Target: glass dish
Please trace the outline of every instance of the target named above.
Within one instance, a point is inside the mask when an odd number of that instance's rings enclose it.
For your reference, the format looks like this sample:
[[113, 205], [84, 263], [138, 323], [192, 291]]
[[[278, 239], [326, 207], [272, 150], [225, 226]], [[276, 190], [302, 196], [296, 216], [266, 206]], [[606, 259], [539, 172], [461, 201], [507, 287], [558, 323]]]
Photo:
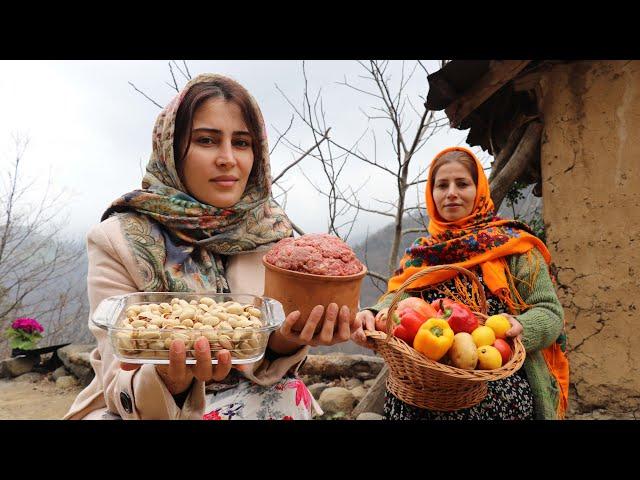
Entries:
[[176, 338], [184, 341], [186, 348], [186, 364], [196, 364], [194, 342], [201, 336], [207, 337], [211, 346], [212, 364], [218, 364], [216, 357], [218, 350], [227, 349], [231, 354], [232, 364], [247, 364], [260, 360], [264, 355], [270, 334], [283, 323], [285, 316], [281, 303], [268, 297], [237, 293], [138, 292], [130, 294], [108, 297], [100, 303], [93, 314], [92, 321], [97, 327], [106, 330], [115, 355], [121, 362], [141, 364], [169, 364], [169, 344]]

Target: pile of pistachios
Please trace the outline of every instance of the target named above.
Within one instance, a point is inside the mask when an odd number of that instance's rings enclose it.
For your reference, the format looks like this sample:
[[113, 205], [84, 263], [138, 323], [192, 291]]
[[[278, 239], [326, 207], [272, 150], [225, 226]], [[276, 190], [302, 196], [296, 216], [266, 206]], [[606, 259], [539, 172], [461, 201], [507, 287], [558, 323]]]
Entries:
[[173, 298], [170, 303], [149, 303], [132, 305], [126, 308], [124, 317], [116, 330], [115, 345], [122, 355], [153, 359], [168, 359], [170, 344], [176, 339], [184, 341], [188, 357], [194, 357], [193, 344], [201, 336], [206, 337], [210, 343], [212, 356], [221, 349], [228, 349], [233, 357], [243, 359], [259, 355], [264, 349], [268, 340], [268, 333], [260, 330], [264, 325], [261, 310], [252, 305], [229, 301], [219, 303], [206, 296], [189, 302], [183, 299]]

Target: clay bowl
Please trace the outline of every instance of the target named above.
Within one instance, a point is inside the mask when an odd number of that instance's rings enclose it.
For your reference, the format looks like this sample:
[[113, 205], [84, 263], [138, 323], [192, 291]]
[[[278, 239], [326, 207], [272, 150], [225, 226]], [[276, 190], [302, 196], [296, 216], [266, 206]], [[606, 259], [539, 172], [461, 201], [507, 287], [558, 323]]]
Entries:
[[[263, 256], [262, 260], [265, 267], [265, 284], [264, 295], [279, 301], [282, 305], [286, 315], [298, 309], [301, 313], [299, 320], [292, 329], [300, 332], [313, 308], [317, 305], [322, 305], [326, 308], [330, 303], [336, 303], [339, 308], [343, 305], [347, 305], [350, 310], [351, 320], [353, 321], [358, 310], [361, 286], [363, 280], [367, 272], [366, 265], [360, 273], [346, 276], [326, 276], [286, 270], [268, 263]], [[322, 320], [316, 329], [317, 333], [322, 325]]]

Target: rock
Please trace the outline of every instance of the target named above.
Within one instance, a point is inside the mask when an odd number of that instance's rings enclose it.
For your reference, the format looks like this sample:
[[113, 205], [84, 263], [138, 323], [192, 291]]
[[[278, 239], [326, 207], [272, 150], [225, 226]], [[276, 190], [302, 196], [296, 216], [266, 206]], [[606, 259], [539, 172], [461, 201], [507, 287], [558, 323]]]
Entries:
[[56, 387], [64, 389], [74, 387], [78, 385], [78, 381], [75, 377], [71, 376], [61, 376], [63, 377], [59, 377], [56, 381]]
[[364, 387], [367, 388], [367, 389], [371, 387], [375, 384], [376, 380], [374, 377], [373, 379], [365, 380], [363, 384]]
[[363, 386], [358, 386], [351, 390], [351, 392], [354, 396], [358, 402], [366, 395], [367, 391]]
[[325, 355], [308, 355], [306, 361], [299, 371], [300, 375], [317, 375], [327, 378], [350, 378], [355, 377], [363, 379], [376, 377], [384, 365], [384, 360], [380, 357], [369, 355], [353, 355], [332, 353]]
[[69, 375], [69, 372], [64, 368], [66, 367], [62, 366], [58, 368], [53, 372], [52, 371], [51, 377], [52, 381], [57, 381], [58, 378]]
[[310, 392], [315, 399], [318, 399], [324, 390], [326, 390], [330, 386], [326, 383], [315, 383], [311, 385], [308, 388]]
[[44, 377], [44, 375], [40, 373], [33, 372], [29, 372], [21, 375], [13, 379], [15, 380], [12, 381], [19, 382], [26, 382], [35, 383], [41, 381]]
[[362, 385], [363, 383], [362, 381], [356, 378], [352, 378], [348, 380], [344, 383], [346, 389], [352, 390]]
[[384, 420], [384, 416], [371, 412], [363, 412], [355, 419], [358, 420]]
[[24, 356], [22, 357], [10, 358], [3, 361], [2, 371], [3, 369], [5, 377], [16, 377], [32, 371], [35, 365], [39, 363], [39, 357], [31, 356]]
[[71, 344], [62, 348], [57, 351], [58, 356], [62, 361], [67, 370], [74, 374], [83, 386], [88, 385], [92, 380], [94, 376], [94, 372], [89, 360], [91, 351], [95, 348], [95, 344]]
[[340, 412], [348, 414], [352, 411], [356, 403], [356, 398], [350, 391], [342, 387], [329, 387], [322, 392], [318, 401], [321, 407], [324, 411], [326, 415], [336, 414]]

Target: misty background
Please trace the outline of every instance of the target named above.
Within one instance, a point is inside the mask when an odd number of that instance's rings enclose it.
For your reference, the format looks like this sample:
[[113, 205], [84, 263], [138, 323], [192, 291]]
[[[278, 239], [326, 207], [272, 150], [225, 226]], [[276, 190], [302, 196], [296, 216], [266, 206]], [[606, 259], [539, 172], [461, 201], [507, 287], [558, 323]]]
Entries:
[[[379, 115], [381, 102], [370, 94], [375, 86], [358, 61], [169, 61], [126, 61], [0, 61], [0, 170], [5, 211], [12, 180], [18, 175], [23, 190], [14, 210], [26, 225], [45, 197], [51, 200], [53, 219], [45, 224], [41, 216], [31, 220], [33, 229], [24, 236], [31, 242], [46, 238], [46, 247], [31, 257], [44, 265], [57, 253], [65, 257], [55, 268], [58, 278], [35, 287], [17, 308], [0, 318], [0, 330], [19, 315], [51, 323], [40, 346], [70, 341], [93, 343], [87, 324], [85, 236], [90, 228], [99, 222], [101, 214], [116, 197], [139, 187], [151, 149], [151, 133], [159, 111], [187, 81], [201, 73], [216, 73], [232, 77], [248, 89], [257, 101], [265, 119], [270, 147], [272, 173], [275, 177], [318, 140], [297, 113], [305, 110], [305, 91], [320, 125], [330, 128], [329, 138], [337, 144], [353, 147], [353, 152], [382, 164], [395, 162], [397, 144], [393, 140], [393, 125]], [[394, 219], [365, 210], [381, 211], [397, 199], [394, 183], [384, 171], [345, 154], [339, 180], [343, 189], [357, 190], [361, 211], [340, 233], [363, 261], [366, 247], [368, 269], [384, 273], [388, 260]], [[305, 157], [282, 177], [273, 193], [294, 223], [307, 233], [329, 231], [330, 203], [324, 192], [331, 188], [318, 155]], [[389, 61], [383, 74], [390, 88], [402, 89], [406, 99], [403, 129], [409, 134], [418, 122], [428, 90], [427, 75], [440, 68], [441, 60]], [[443, 112], [435, 112], [440, 119], [431, 135], [411, 161], [409, 176], [423, 179], [431, 159], [445, 146], [464, 145], [467, 132], [449, 128]], [[8, 300], [7, 282], [22, 271], [28, 279], [28, 260], [0, 275], [0, 307]], [[384, 284], [366, 277], [360, 302], [363, 306], [373, 304]], [[407, 190], [407, 203], [424, 206], [424, 182]], [[539, 200], [526, 193], [517, 206], [529, 212], [540, 210]], [[66, 296], [56, 312], [40, 313], [36, 306]], [[364, 351], [352, 343], [317, 350]], [[493, 160], [487, 153], [473, 147], [487, 170]], [[418, 236], [419, 232], [402, 237], [399, 254]], [[421, 223], [407, 217], [405, 228], [419, 228]], [[504, 203], [500, 210], [508, 215], [511, 210]], [[20, 156], [19, 173], [14, 167], [16, 157]]]

